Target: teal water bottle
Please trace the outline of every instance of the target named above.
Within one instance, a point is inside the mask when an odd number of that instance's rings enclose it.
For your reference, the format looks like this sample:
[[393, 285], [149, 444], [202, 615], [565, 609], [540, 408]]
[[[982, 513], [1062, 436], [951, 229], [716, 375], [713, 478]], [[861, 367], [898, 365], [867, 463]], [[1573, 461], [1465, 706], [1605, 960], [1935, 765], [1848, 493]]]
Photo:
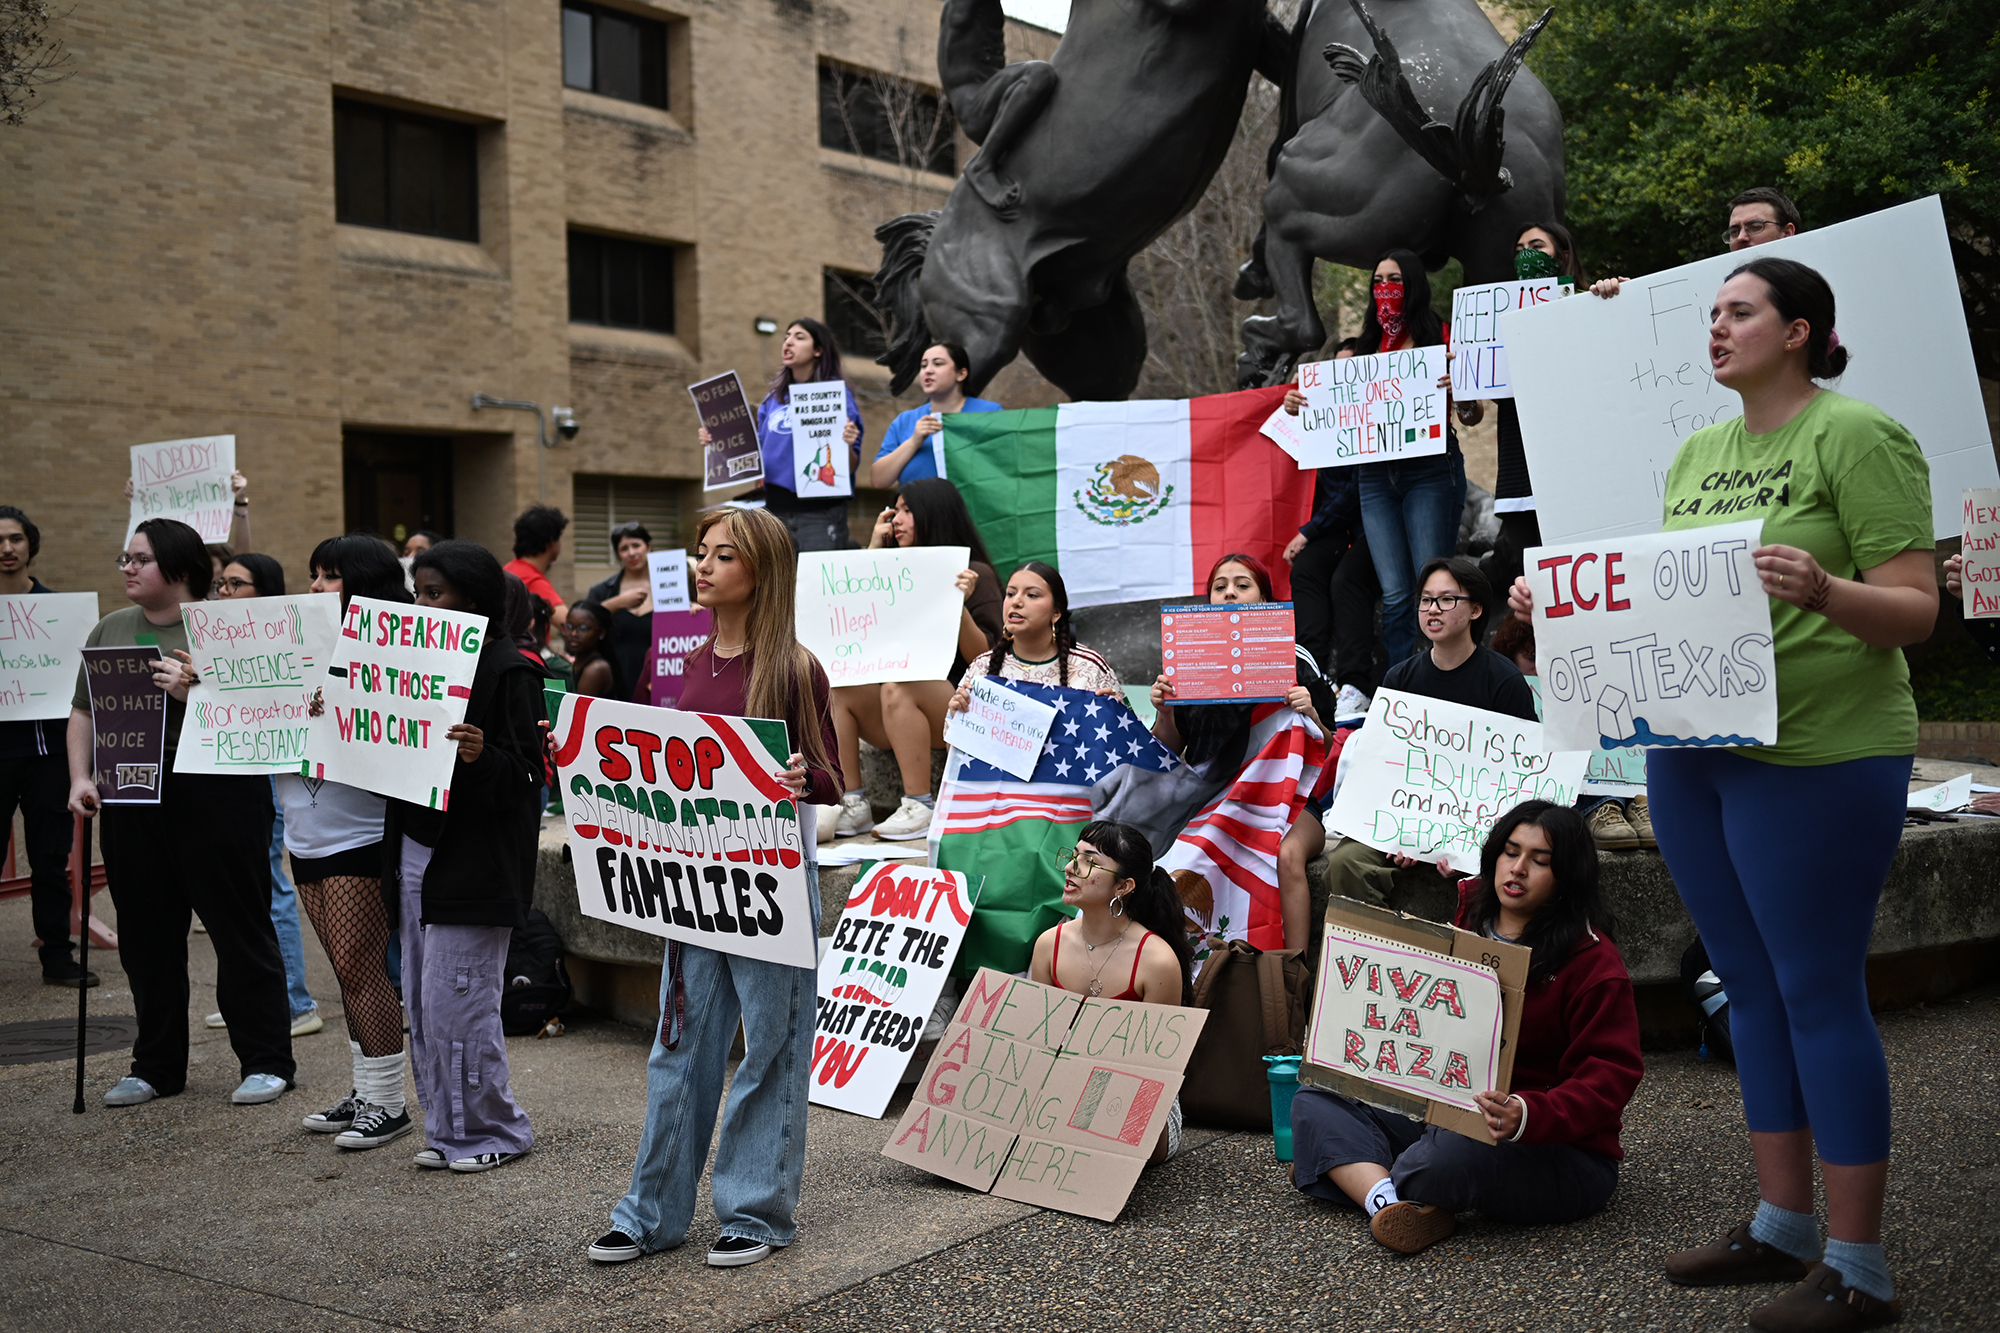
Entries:
[[1291, 1162], [1293, 1158], [1293, 1143], [1291, 1123], [1291, 1107], [1298, 1083], [1298, 1074], [1302, 1056], [1265, 1056], [1270, 1087], [1275, 1155], [1279, 1162]]

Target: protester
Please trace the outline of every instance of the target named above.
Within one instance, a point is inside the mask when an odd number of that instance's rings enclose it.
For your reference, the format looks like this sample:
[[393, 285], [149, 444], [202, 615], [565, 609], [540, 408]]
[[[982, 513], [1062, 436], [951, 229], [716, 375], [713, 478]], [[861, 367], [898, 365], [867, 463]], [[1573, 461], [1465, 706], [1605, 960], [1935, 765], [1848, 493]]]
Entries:
[[[1312, 514], [1281, 554], [1290, 567], [1297, 640], [1319, 665], [1333, 665], [1338, 694], [1334, 715], [1344, 719], [1365, 716], [1376, 684], [1374, 615], [1381, 593], [1361, 517], [1359, 464], [1317, 469]], [[1296, 417], [1305, 401], [1302, 393], [1293, 387], [1284, 398], [1285, 410]], [[1348, 337], [1335, 346], [1333, 360], [1352, 358], [1359, 340]]]
[[[820, 838], [849, 836], [870, 831], [887, 840], [914, 840], [928, 835], [934, 800], [931, 790], [932, 750], [944, 747], [943, 730], [947, 705], [970, 660], [988, 654], [1002, 639], [1001, 589], [982, 540], [954, 483], [934, 476], [907, 483], [893, 505], [879, 514], [869, 547], [967, 546], [969, 568], [955, 576], [962, 602], [953, 661], [944, 679], [838, 687], [832, 691], [832, 711], [845, 790], [838, 806], [820, 809]], [[862, 740], [895, 755], [904, 794], [895, 813], [876, 826], [863, 788], [858, 746]]]
[[[1794, 235], [1804, 229], [1802, 216], [1790, 197], [1773, 187], [1757, 186], [1739, 193], [1728, 201], [1728, 222], [1720, 236], [1731, 253]], [[1599, 297], [1616, 296], [1622, 284], [1632, 279], [1620, 277], [1601, 279], [1590, 288]]]
[[587, 589], [585, 600], [600, 604], [609, 617], [609, 630], [604, 645], [613, 674], [613, 698], [648, 702], [642, 691], [652, 639], [652, 617], [655, 607], [649, 558], [652, 540], [650, 531], [640, 522], [621, 523], [610, 533], [610, 545], [620, 569]]
[[505, 608], [504, 571], [488, 551], [467, 541], [445, 541], [418, 555], [412, 567], [418, 606], [487, 617], [465, 717], [444, 734], [457, 748], [448, 808], [435, 809], [394, 798], [386, 806], [383, 871], [398, 887], [411, 1060], [429, 1146], [413, 1159], [419, 1167], [479, 1173], [526, 1154], [535, 1139], [528, 1118], [512, 1097], [499, 1008], [511, 931], [524, 925], [532, 891], [544, 768], [542, 676], [497, 623]]
[[[563, 534], [569, 523], [568, 517], [557, 507], [537, 504], [523, 511], [514, 522], [513, 559], [505, 563], [504, 570], [520, 579], [529, 593], [541, 597], [551, 605], [555, 624], [562, 624], [568, 607], [547, 577], [547, 571], [560, 554]], [[488, 615], [502, 615], [502, 608], [496, 605]]]
[[[1512, 397], [1498, 400], [1496, 426], [1497, 462], [1494, 507], [1501, 531], [1492, 566], [1494, 584], [1505, 590], [1523, 571], [1523, 552], [1542, 544], [1534, 495], [1521, 432], [1517, 404]], [[1516, 278], [1522, 281], [1566, 277], [1581, 286], [1584, 282], [1574, 239], [1566, 227], [1556, 222], [1542, 222], [1524, 229], [1515, 242], [1514, 263]]]
[[967, 687], [972, 681], [987, 676], [1083, 689], [1123, 701], [1122, 687], [1113, 668], [1101, 654], [1074, 641], [1064, 580], [1052, 566], [1038, 560], [1022, 564], [1007, 581], [1003, 604], [1003, 639], [989, 654], [971, 659], [947, 707], [950, 712], [964, 712], [969, 706]]
[[917, 375], [918, 386], [926, 395], [928, 401], [893, 418], [870, 469], [870, 484], [883, 490], [940, 475], [936, 452], [944, 415], [960, 412], [982, 413], [1002, 411], [999, 403], [965, 396], [962, 386], [972, 369], [967, 350], [955, 343], [936, 343], [924, 350]]
[[[1661, 851], [1725, 989], [1761, 1196], [1755, 1217], [1717, 1241], [1669, 1257], [1668, 1277], [1686, 1286], [1797, 1280], [1798, 1285], [1751, 1316], [1761, 1330], [1870, 1328], [1897, 1318], [1894, 1287], [1879, 1238], [1891, 1135], [1889, 1073], [1868, 1003], [1865, 966], [1879, 895], [1901, 837], [1918, 717], [1901, 648], [1929, 637], [1937, 616], [1928, 465], [1908, 431], [1874, 407], [1820, 386], [1845, 370], [1848, 349], [1831, 345], [1836, 298], [1821, 274], [1792, 260], [1754, 259], [1729, 274], [1711, 307], [1710, 354], [1715, 382], [1740, 394], [1744, 412], [1686, 438], [1667, 473], [1663, 506], [1667, 531], [1761, 518], [1764, 543], [1751, 553], [1772, 606], [1778, 743], [1757, 748], [1653, 748], [1648, 755], [1648, 790]], [[1761, 813], [1774, 809], [1840, 811], [1839, 836], [1801, 839], [1775, 829]], [[1831, 1235], [1822, 1252], [1813, 1201], [1814, 1147], [1819, 1154]], [[1790, 467], [1782, 498], [1758, 486], [1760, 469]], [[1533, 591], [1523, 578], [1510, 599], [1517, 615], [1532, 615]]]
[[401, 553], [404, 558], [412, 558], [440, 542], [447, 539], [440, 534], [428, 529], [421, 529], [410, 534], [405, 540]]
[[1482, 847], [1480, 876], [1459, 881], [1459, 927], [1532, 950], [1509, 1092], [1484, 1090], [1473, 1097], [1495, 1142], [1491, 1147], [1465, 1135], [1317, 1088], [1300, 1088], [1292, 1102], [1293, 1182], [1305, 1194], [1363, 1207], [1377, 1242], [1411, 1255], [1453, 1234], [1457, 1213], [1474, 1209], [1493, 1221], [1540, 1224], [1573, 1222], [1604, 1207], [1617, 1183], [1622, 1114], [1643, 1074], [1633, 987], [1611, 933], [1612, 921], [1600, 894], [1597, 852], [1583, 821], [1574, 811], [1543, 801], [1528, 801], [1500, 816]]
[[611, 633], [612, 615], [596, 600], [586, 600], [571, 608], [560, 632], [576, 675], [574, 692], [595, 697], [623, 697], [618, 690], [615, 668], [605, 648]]
[[[188, 688], [195, 680], [180, 609], [210, 583], [209, 557], [196, 530], [176, 520], [148, 519], [138, 525], [118, 559], [127, 597], [135, 604], [103, 617], [86, 638], [87, 647], [158, 646], [151, 682], [165, 693], [165, 740], [158, 805], [103, 804], [99, 839], [121, 930], [121, 954], [139, 1024], [130, 1073], [104, 1096], [108, 1106], [131, 1106], [183, 1091], [188, 1071], [188, 936], [193, 913], [200, 912], [216, 955], [216, 993], [243, 1080], [230, 1096], [236, 1105], [271, 1102], [287, 1091], [296, 1072], [288, 1032], [284, 967], [272, 921], [268, 854], [272, 808], [271, 786], [265, 777], [176, 773], [174, 763]], [[89, 818], [102, 806], [93, 774], [94, 735], [86, 676], [80, 668], [67, 730], [71, 813]]]
[[[721, 1234], [707, 1255], [710, 1266], [733, 1267], [756, 1263], [792, 1242], [803, 1171], [816, 987], [816, 972], [669, 940], [660, 993], [661, 1019], [648, 1062], [647, 1108], [630, 1190], [611, 1212], [612, 1230], [587, 1247], [591, 1259], [614, 1264], [682, 1245], [693, 1214], [699, 1178], [712, 1141], [732, 1042], [741, 1023], [745, 1052], [730, 1081], [710, 1187]], [[695, 532], [695, 597], [714, 617], [710, 638], [689, 659], [681, 708], [715, 715], [784, 719], [796, 751], [774, 776], [807, 802], [829, 805], [839, 794], [828, 680], [821, 665], [794, 636], [796, 559], [785, 524], [766, 511], [731, 508], [704, 513]], [[804, 863], [814, 935], [819, 933], [818, 867], [809, 854]]]

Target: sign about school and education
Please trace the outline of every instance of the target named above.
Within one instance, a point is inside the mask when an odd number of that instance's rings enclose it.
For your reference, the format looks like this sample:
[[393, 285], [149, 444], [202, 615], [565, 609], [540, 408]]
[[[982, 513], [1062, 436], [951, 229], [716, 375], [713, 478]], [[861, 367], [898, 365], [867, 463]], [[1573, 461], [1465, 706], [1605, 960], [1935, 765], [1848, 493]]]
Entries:
[[231, 476], [235, 469], [235, 436], [225, 435], [174, 440], [131, 446], [130, 451], [131, 478], [133, 485], [127, 539], [142, 521], [154, 518], [175, 519], [195, 528], [205, 543], [222, 543], [228, 540], [233, 510]]
[[0, 722], [68, 718], [82, 645], [98, 619], [96, 593], [17, 594], [0, 597]]
[[971, 981], [883, 1154], [995, 1196], [1108, 1221], [1120, 1214], [1165, 1125], [1208, 1011], [1079, 995], [982, 967]]
[[322, 711], [310, 721], [303, 772], [311, 778], [343, 782], [381, 795], [439, 809], [447, 808], [458, 747], [445, 733], [465, 719], [473, 676], [489, 624], [484, 616], [354, 597], [350, 600], [321, 691]]
[[90, 702], [93, 738], [92, 776], [103, 804], [159, 804], [163, 779], [167, 694], [154, 683], [152, 662], [162, 659], [159, 647], [80, 648]]
[[966, 685], [969, 704], [963, 713], [947, 713], [943, 736], [947, 744], [1025, 781], [1032, 777], [1058, 712], [1053, 706], [1016, 691], [997, 678], [988, 676], [974, 679]]
[[1160, 607], [1163, 672], [1174, 686], [1173, 702], [1181, 704], [1282, 701], [1295, 684], [1297, 669], [1295, 627], [1292, 602], [1179, 604]]
[[679, 550], [648, 552], [649, 575], [655, 612], [688, 611], [691, 607], [689, 592], [688, 563], [687, 552]]
[[297, 773], [306, 758], [310, 697], [326, 680], [340, 626], [339, 594], [317, 594], [218, 600], [182, 604], [182, 617], [199, 682], [189, 691], [176, 753], [175, 771], [202, 773]]
[[1520, 802], [1538, 799], [1569, 806], [1578, 796], [1587, 757], [1581, 750], [1550, 753], [1542, 724], [1432, 698], [1383, 689], [1374, 696], [1365, 725], [1348, 741], [1341, 768], [1341, 781], [1327, 820], [1329, 829], [1379, 850], [1431, 862], [1447, 857], [1453, 869], [1478, 874], [1480, 849], [1496, 818]]
[[[1646, 750], [1642, 747], [1631, 746], [1608, 750], [1590, 750], [1581, 789], [1585, 795], [1607, 795], [1622, 798], [1644, 795], [1646, 791]], [[1530, 675], [1525, 678], [1533, 694], [1538, 718], [1543, 714], [1540, 676]]]
[[846, 421], [847, 390], [844, 381], [796, 383], [789, 387], [788, 410], [792, 429], [794, 474], [791, 485], [801, 498], [851, 495], [850, 450], [843, 438]]
[[553, 734], [580, 909], [586, 916], [689, 944], [790, 966], [813, 968], [818, 960], [812, 919], [798, 800], [775, 776], [788, 765], [790, 746], [783, 721], [691, 713], [571, 694], [563, 697]]
[[702, 426], [710, 436], [703, 450], [704, 491], [761, 483], [764, 478], [761, 452], [755, 429], [755, 420], [736, 374], [733, 370], [687, 386]]
[[652, 637], [647, 674], [650, 704], [657, 708], [673, 708], [686, 686], [685, 670], [688, 659], [708, 638], [711, 632], [712, 614], [705, 608], [696, 607], [688, 610], [655, 611], [652, 618]]
[[1749, 554], [1760, 544], [1761, 522], [1747, 522], [1538, 548], [1525, 552], [1526, 575], [1533, 591], [1537, 658], [1549, 744], [1560, 749], [1611, 749], [1623, 746], [1738, 746], [1776, 743], [1777, 697], [1770, 605]]
[[1504, 315], [1560, 299], [1573, 291], [1573, 278], [1547, 278], [1460, 287], [1454, 290], [1451, 324], [1451, 360], [1452, 392], [1459, 400], [1512, 398], [1514, 394], [1506, 349], [1500, 333]]
[[796, 636], [821, 661], [833, 686], [945, 678], [954, 658], [964, 599], [953, 581], [969, 564], [969, 548], [960, 546], [867, 549], [801, 553], [796, 566]]
[[1443, 454], [1447, 448], [1446, 407], [1448, 392], [1437, 385], [1446, 372], [1446, 348], [1433, 346], [1300, 365], [1298, 386], [1307, 400], [1295, 422], [1304, 446], [1295, 453], [1281, 434], [1272, 436], [1305, 469]]
[[872, 1118], [882, 1117], [924, 1032], [960, 946], [983, 876], [885, 863], [875, 866], [857, 882], [818, 967], [816, 1015], [809, 1095], [812, 1102]]
[[1966, 619], [2000, 617], [2000, 488], [1966, 489], [1963, 502], [1962, 547], [1963, 562], [1962, 581], [1963, 612]]

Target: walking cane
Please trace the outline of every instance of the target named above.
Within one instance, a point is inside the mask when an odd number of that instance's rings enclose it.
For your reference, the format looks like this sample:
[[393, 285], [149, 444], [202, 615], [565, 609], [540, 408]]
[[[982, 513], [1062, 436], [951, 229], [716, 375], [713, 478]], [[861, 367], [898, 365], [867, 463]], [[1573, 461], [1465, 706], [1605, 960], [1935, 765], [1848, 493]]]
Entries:
[[[70, 860], [73, 900], [80, 927], [80, 964], [84, 980], [88, 980], [89, 916], [89, 888], [90, 876], [88, 821], [82, 816], [74, 816], [74, 829]], [[85, 1113], [84, 1088], [88, 984], [78, 985], [79, 998], [75, 1090], [73, 1114]]]

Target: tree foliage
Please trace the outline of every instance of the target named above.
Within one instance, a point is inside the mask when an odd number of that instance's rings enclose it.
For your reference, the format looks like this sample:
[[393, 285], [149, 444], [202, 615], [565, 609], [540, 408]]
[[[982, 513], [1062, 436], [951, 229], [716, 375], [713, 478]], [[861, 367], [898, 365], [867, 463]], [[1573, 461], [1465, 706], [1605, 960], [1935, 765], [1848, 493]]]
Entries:
[[39, 88], [68, 78], [70, 58], [62, 42], [48, 33], [51, 22], [64, 16], [53, 12], [46, 0], [0, 0], [0, 124], [20, 126], [29, 107], [39, 98]]

